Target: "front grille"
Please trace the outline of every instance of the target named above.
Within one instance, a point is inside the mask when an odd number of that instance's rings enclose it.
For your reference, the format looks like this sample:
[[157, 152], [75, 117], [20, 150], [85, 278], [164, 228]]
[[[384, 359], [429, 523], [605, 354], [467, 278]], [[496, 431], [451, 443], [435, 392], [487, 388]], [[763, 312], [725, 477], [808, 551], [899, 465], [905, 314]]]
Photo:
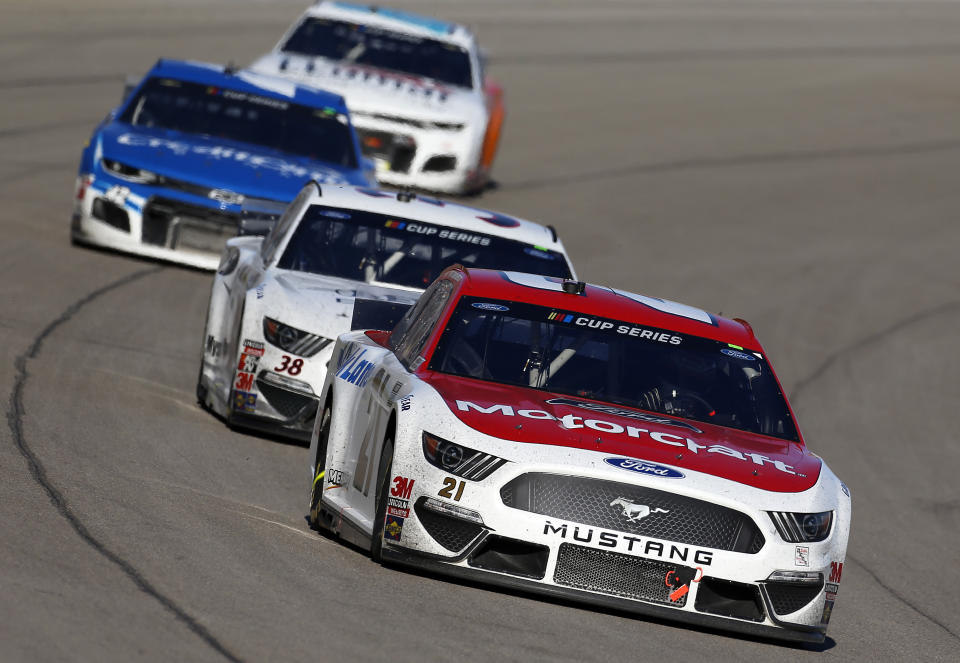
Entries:
[[358, 129], [362, 150], [365, 156], [384, 163], [386, 168], [391, 172], [408, 173], [416, 152], [416, 144], [412, 137], [381, 131]]
[[762, 534], [750, 518], [736, 510], [681, 495], [645, 487], [603, 480], [541, 473], [529, 473], [517, 477], [501, 489], [501, 498], [506, 506], [560, 519], [627, 533], [704, 547], [752, 554], [760, 550], [764, 542]]
[[237, 235], [239, 223], [239, 218], [235, 215], [199, 206], [192, 205], [169, 199], [153, 198], [145, 208], [143, 214], [142, 242], [173, 249], [185, 248], [215, 253], [221, 252], [226, 240]]
[[308, 407], [316, 408], [317, 400], [310, 396], [301, 394], [278, 387], [258, 378], [257, 385], [264, 399], [285, 418], [292, 419], [302, 415]]
[[434, 512], [424, 506], [422, 499], [414, 505], [415, 514], [429, 535], [446, 549], [452, 552], [459, 552], [476, 539], [483, 529], [480, 525]]
[[778, 583], [766, 583], [765, 588], [773, 610], [778, 615], [787, 615], [802, 609], [818, 597], [822, 589], [822, 584], [809, 585]]
[[685, 606], [687, 594], [677, 597], [676, 601], [670, 601], [670, 594], [675, 590], [665, 581], [671, 572], [684, 577], [694, 577], [695, 569], [643, 558], [602, 550], [594, 549], [563, 542], [559, 548], [554, 582], [561, 585], [628, 598], [648, 601], [680, 607]]
[[92, 216], [116, 228], [125, 232], [130, 232], [130, 228], [129, 215], [125, 209], [106, 199], [97, 197], [93, 202], [91, 212]]

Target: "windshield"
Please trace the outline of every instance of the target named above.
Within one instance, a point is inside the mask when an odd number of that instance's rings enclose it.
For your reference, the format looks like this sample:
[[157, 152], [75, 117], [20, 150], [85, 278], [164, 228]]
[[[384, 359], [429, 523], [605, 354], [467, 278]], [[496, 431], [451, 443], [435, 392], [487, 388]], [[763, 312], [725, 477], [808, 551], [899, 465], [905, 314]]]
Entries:
[[402, 72], [465, 88], [472, 88], [470, 57], [466, 50], [456, 45], [432, 39], [408, 35], [366, 25], [308, 16], [297, 28], [280, 50], [310, 56], [317, 56], [343, 62]]
[[440, 372], [530, 388], [624, 406], [797, 441], [796, 427], [769, 365], [761, 354], [717, 341], [620, 321], [514, 302], [464, 297], [459, 303], [430, 361], [429, 368]]
[[457, 263], [472, 267], [528, 272], [566, 278], [571, 275], [564, 255], [558, 252], [499, 237], [364, 211], [314, 205], [309, 208], [295, 231], [278, 263], [278, 267], [368, 282], [380, 282], [424, 290], [447, 266]]
[[151, 78], [143, 85], [134, 99], [127, 106], [119, 120], [135, 126], [164, 129], [248, 143], [349, 168], [357, 168], [355, 148], [347, 117], [332, 108], [314, 108], [286, 101], [223, 88], [166, 78]]

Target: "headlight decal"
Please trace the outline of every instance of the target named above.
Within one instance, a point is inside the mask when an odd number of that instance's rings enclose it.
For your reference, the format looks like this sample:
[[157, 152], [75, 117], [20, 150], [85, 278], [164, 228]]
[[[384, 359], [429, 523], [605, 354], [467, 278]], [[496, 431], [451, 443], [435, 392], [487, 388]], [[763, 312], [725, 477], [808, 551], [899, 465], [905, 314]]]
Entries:
[[827, 538], [831, 529], [833, 517], [833, 511], [828, 511], [817, 513], [768, 512], [775, 527], [783, 540], [792, 543], [819, 542]]
[[460, 477], [475, 481], [483, 480], [504, 465], [507, 461], [493, 455], [471, 449], [464, 446], [438, 437], [424, 431], [422, 435], [424, 456], [429, 463], [443, 470]]
[[332, 339], [325, 338], [290, 326], [265, 316], [263, 320], [263, 330], [265, 338], [273, 345], [292, 354], [304, 357], [312, 357], [332, 343]]

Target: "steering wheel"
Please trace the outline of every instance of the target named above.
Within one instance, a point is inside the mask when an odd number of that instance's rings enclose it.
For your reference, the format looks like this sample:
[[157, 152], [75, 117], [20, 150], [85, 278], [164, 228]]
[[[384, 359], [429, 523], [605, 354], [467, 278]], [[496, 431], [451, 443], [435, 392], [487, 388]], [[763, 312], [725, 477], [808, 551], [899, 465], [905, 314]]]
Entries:
[[697, 393], [688, 391], [680, 391], [677, 396], [671, 398], [668, 402], [670, 406], [669, 414], [688, 417], [700, 420], [708, 420], [715, 412], [715, 408], [705, 399]]

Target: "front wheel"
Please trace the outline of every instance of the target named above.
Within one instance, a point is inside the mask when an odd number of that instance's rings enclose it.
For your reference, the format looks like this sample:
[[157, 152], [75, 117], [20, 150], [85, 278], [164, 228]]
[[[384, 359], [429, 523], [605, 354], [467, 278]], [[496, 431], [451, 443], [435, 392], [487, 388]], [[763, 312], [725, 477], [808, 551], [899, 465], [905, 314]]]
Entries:
[[382, 564], [383, 537], [393, 456], [393, 440], [389, 436], [384, 440], [383, 450], [381, 454], [377, 478], [377, 489], [375, 502], [376, 510], [371, 546], [371, 557], [374, 561]]
[[321, 498], [323, 491], [326, 455], [330, 428], [331, 408], [328, 401], [324, 408], [320, 423], [317, 452], [314, 470], [314, 475], [309, 514], [309, 522], [312, 528], [320, 529], [319, 515]]

